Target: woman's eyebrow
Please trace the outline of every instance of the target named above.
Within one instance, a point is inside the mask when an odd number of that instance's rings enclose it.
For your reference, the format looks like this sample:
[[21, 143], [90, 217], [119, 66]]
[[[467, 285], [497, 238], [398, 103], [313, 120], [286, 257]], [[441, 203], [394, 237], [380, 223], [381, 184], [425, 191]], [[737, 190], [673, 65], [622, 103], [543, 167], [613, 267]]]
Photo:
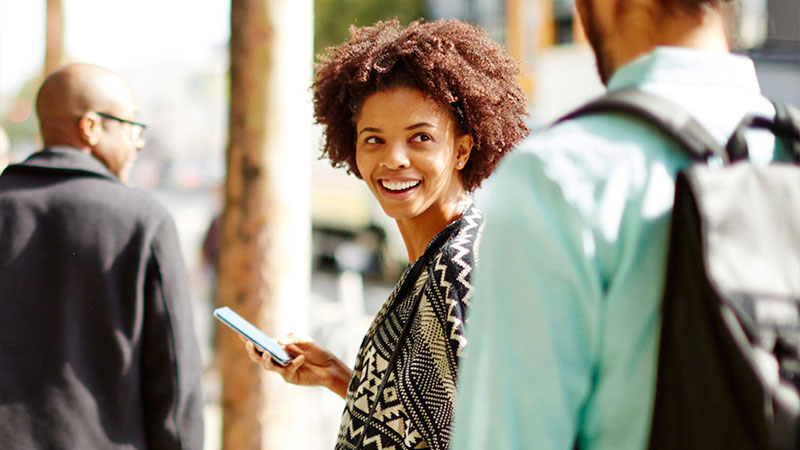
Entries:
[[381, 131], [380, 129], [372, 127], [366, 127], [362, 129], [361, 129], [358, 134], [359, 135], [365, 132], [375, 132], [380, 133]]
[[435, 125], [425, 122], [421, 122], [412, 125], [406, 128], [406, 130], [411, 130], [422, 127], [426, 127], [437, 128]]
[[[411, 130], [423, 127], [437, 128], [436, 126], [430, 123], [426, 122], [420, 122], [406, 127], [406, 130]], [[382, 131], [378, 128], [370, 127], [365, 127], [358, 132], [358, 136], [365, 132], [374, 132], [379, 133]]]

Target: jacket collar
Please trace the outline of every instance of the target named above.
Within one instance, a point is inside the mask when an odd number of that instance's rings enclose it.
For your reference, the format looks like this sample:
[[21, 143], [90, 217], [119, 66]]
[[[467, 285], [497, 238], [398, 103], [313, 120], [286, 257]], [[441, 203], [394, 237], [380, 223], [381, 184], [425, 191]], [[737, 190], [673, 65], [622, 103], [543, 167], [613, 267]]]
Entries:
[[32, 154], [21, 163], [7, 167], [10, 169], [15, 166], [21, 170], [27, 169], [53, 171], [62, 171], [86, 174], [109, 179], [113, 181], [120, 182], [118, 178], [112, 173], [97, 159], [91, 155], [71, 147], [51, 147]]

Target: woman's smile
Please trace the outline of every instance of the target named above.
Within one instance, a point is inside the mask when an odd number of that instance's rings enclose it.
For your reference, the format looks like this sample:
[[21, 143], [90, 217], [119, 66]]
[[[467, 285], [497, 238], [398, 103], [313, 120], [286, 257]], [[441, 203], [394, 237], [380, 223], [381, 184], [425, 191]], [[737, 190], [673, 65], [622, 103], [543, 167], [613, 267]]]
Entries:
[[402, 191], [407, 191], [419, 185], [422, 182], [418, 180], [402, 181], [398, 181], [383, 179], [381, 179], [380, 182], [383, 187], [388, 190], [393, 192]]
[[421, 185], [421, 180], [403, 180], [379, 179], [379, 183], [383, 188], [384, 194], [393, 198], [401, 198], [407, 194], [409, 195]]

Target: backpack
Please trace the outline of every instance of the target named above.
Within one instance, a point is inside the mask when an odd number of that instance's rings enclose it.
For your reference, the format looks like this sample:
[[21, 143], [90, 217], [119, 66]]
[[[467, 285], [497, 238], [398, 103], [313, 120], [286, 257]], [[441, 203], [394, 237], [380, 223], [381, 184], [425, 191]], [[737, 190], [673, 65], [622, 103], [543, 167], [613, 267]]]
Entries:
[[[663, 97], [632, 89], [611, 92], [567, 115], [559, 121], [599, 112], [625, 113], [648, 121], [682, 145], [694, 161], [677, 174], [669, 240], [666, 281], [663, 296], [655, 401], [649, 444], [650, 449], [800, 449], [800, 110], [777, 104], [775, 118], [752, 116], [744, 118], [724, 147], [683, 109]], [[790, 159], [760, 166], [749, 162], [745, 131], [751, 128], [769, 129], [790, 154]]]

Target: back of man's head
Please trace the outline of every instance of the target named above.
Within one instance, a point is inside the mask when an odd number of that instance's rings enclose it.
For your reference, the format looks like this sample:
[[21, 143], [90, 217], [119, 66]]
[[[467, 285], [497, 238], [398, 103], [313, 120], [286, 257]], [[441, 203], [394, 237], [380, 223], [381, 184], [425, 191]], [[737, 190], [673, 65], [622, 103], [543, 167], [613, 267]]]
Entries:
[[46, 78], [39, 91], [36, 105], [43, 142], [46, 148], [57, 146], [67, 146], [92, 155], [99, 160], [124, 182], [125, 182], [137, 152], [143, 144], [141, 133], [132, 133], [132, 127], [136, 118], [136, 102], [133, 92], [126, 81], [110, 70], [89, 64], [71, 64], [58, 69]]
[[665, 5], [672, 5], [683, 8], [688, 11], [695, 10], [705, 7], [717, 8], [732, 5], [740, 5], [742, 0], [658, 0]]
[[737, 44], [738, 19], [741, 0], [575, 0], [585, 32], [595, 54], [601, 80], [606, 84], [616, 69], [658, 46], [678, 46], [710, 51], [727, 51]]
[[79, 118], [86, 112], [115, 110], [121, 107], [135, 109], [135, 99], [129, 86], [120, 76], [109, 70], [98, 66], [79, 63], [61, 67], [47, 77], [40, 88], [37, 98], [36, 107], [43, 141], [46, 146], [64, 145], [85, 148], [88, 144], [82, 139], [77, 126]]
[[669, 8], [673, 9], [678, 9], [691, 14], [700, 13], [705, 9], [715, 11], [721, 15], [724, 20], [727, 34], [728, 46], [733, 49], [738, 48], [741, 40], [740, 33], [742, 6], [743, 0], [660, 0], [660, 2]]

